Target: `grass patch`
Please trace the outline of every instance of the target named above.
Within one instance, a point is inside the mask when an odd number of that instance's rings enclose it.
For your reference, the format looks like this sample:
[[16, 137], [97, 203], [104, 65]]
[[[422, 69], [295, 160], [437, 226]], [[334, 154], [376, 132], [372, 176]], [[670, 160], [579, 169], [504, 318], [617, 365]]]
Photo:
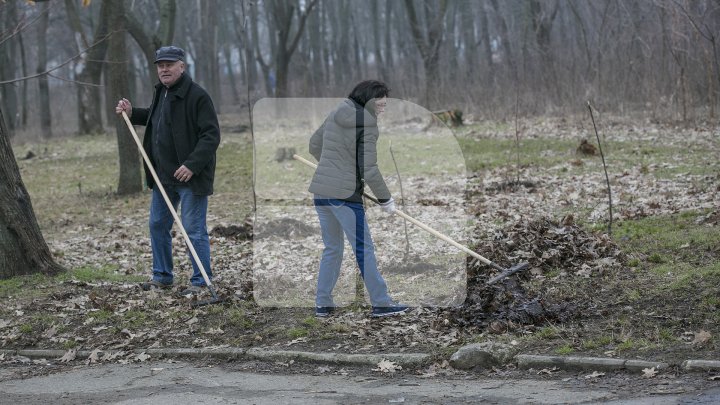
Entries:
[[617, 345], [615, 349], [619, 352], [631, 350], [635, 350], [648, 349], [653, 345], [645, 339], [639, 339], [629, 338]]
[[129, 327], [136, 328], [147, 326], [147, 321], [148, 315], [146, 312], [138, 310], [129, 310], [124, 312], [122, 316], [122, 320], [123, 324]]
[[309, 316], [305, 318], [300, 322], [304, 325], [311, 328], [314, 328], [320, 325], [320, 321], [314, 316]]
[[28, 296], [25, 294], [35, 289], [40, 285], [46, 283], [52, 280], [52, 278], [41, 274], [34, 274], [36, 275], [18, 276], [6, 279], [0, 280], [0, 297], [19, 296], [17, 295]]
[[549, 326], [539, 329], [535, 334], [535, 336], [540, 339], [553, 339], [558, 337], [559, 335], [557, 328]]
[[554, 352], [559, 355], [567, 355], [572, 353], [576, 350], [574, 348], [567, 344], [562, 346], [555, 349]]
[[601, 336], [596, 338], [582, 341], [582, 347], [588, 350], [592, 350], [604, 347], [609, 345], [613, 342], [613, 338], [609, 336]]
[[309, 333], [308, 329], [301, 327], [294, 327], [296, 328], [292, 328], [287, 331], [287, 336], [291, 338], [295, 339], [308, 336], [310, 334]]

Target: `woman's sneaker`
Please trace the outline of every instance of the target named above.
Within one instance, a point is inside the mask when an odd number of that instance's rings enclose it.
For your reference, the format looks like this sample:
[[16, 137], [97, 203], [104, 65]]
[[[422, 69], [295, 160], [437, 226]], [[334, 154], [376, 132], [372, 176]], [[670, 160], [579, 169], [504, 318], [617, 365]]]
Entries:
[[315, 316], [318, 317], [328, 317], [334, 312], [335, 308], [336, 307], [316, 307]]
[[160, 282], [156, 280], [149, 280], [151, 281], [141, 283], [140, 288], [144, 291], [158, 290], [165, 289], [169, 289], [172, 287], [172, 283], [168, 284], [165, 284]]
[[393, 304], [395, 305], [384, 307], [373, 307], [371, 317], [383, 317], [397, 315], [402, 314], [410, 309], [410, 307], [397, 304]]

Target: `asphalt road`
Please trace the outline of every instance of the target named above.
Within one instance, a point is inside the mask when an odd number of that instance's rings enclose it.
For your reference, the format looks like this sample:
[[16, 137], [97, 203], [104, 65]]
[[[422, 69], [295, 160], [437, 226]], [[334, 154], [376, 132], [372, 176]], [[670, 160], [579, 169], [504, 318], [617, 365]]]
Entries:
[[395, 404], [436, 404], [493, 403], [504, 404], [527, 403], [549, 404], [566, 403], [653, 404], [703, 404], [720, 403], [720, 386], [700, 393], [654, 396], [620, 399], [612, 388], [571, 387], [559, 380], [507, 379], [491, 379], [474, 377], [454, 378], [422, 378], [415, 376], [356, 375], [320, 374], [284, 374], [228, 370], [217, 366], [197, 366], [189, 363], [157, 361], [130, 365], [112, 364], [80, 366], [49, 375], [18, 379], [10, 370], [0, 370], [0, 404], [11, 404], [171, 404], [199, 403], [206, 404]]

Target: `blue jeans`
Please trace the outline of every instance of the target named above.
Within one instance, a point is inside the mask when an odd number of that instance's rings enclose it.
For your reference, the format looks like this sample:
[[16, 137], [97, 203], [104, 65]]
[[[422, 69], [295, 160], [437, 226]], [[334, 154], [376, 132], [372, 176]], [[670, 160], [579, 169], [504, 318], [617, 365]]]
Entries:
[[[179, 186], [165, 186], [166, 192], [174, 208], [181, 206], [181, 221], [200, 260], [209, 278], [212, 276], [210, 265], [210, 249], [209, 238], [206, 226], [206, 217], [208, 205], [208, 195], [194, 195], [189, 187]], [[149, 224], [153, 259], [153, 280], [166, 284], [173, 284], [173, 276], [172, 241], [171, 231], [174, 220], [172, 215], [157, 186], [153, 190], [150, 212]], [[193, 274], [190, 281], [192, 285], [202, 286], [206, 284], [198, 266], [188, 250], [193, 268]]]
[[328, 307], [333, 306], [332, 291], [338, 279], [342, 263], [344, 247], [344, 234], [352, 247], [372, 305], [378, 307], [386, 307], [394, 304], [388, 294], [386, 284], [377, 267], [374, 247], [365, 215], [363, 204], [315, 196], [314, 203], [320, 223], [323, 241], [325, 246], [320, 263], [316, 297], [316, 306]]

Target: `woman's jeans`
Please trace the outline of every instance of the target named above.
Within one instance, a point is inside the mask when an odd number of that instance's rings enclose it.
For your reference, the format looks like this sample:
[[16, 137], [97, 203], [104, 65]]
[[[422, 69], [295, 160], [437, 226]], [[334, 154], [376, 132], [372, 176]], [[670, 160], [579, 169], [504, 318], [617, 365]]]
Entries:
[[[189, 187], [183, 186], [163, 186], [174, 208], [181, 206], [181, 221], [200, 260], [209, 278], [212, 276], [210, 265], [210, 247], [206, 224], [206, 217], [208, 205], [208, 195], [194, 195]], [[153, 190], [149, 223], [153, 261], [153, 280], [165, 284], [173, 284], [172, 241], [171, 231], [174, 219], [157, 185]], [[198, 266], [188, 249], [193, 268], [193, 274], [190, 281], [192, 285], [202, 286], [206, 284]]]
[[332, 297], [332, 291], [339, 277], [343, 255], [344, 245], [344, 235], [349, 241], [355, 254], [359, 268], [373, 306], [384, 307], [393, 305], [392, 299], [388, 295], [386, 283], [378, 270], [373, 244], [362, 204], [315, 196], [314, 203], [318, 216], [321, 228], [323, 241], [325, 246], [320, 264], [316, 298], [316, 306], [323, 307], [330, 307], [335, 306]]

